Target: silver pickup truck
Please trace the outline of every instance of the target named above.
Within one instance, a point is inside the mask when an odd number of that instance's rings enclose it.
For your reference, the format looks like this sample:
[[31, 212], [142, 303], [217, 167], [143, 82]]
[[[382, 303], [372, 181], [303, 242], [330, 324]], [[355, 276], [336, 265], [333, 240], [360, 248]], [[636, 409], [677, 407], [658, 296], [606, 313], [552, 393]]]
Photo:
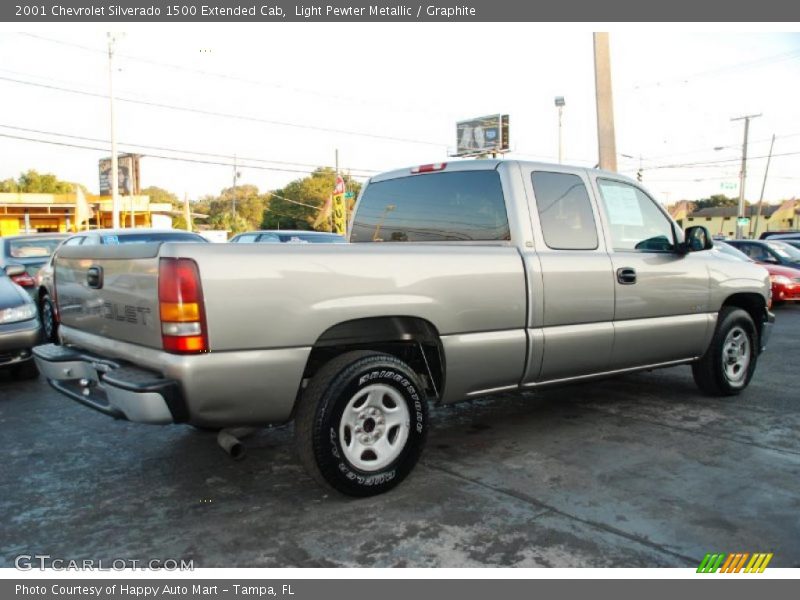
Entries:
[[161, 243], [123, 246], [62, 246], [55, 259], [55, 288], [63, 344], [36, 347], [36, 363], [52, 385], [67, 396], [111, 416], [143, 423], [186, 423], [205, 428], [255, 427], [294, 421], [297, 446], [303, 464], [315, 478], [344, 493], [363, 496], [383, 492], [400, 482], [416, 464], [428, 432], [427, 402], [449, 403], [503, 391], [529, 389], [652, 368], [691, 364], [698, 387], [712, 395], [735, 395], [747, 387], [772, 327], [769, 277], [761, 266], [720, 258], [703, 226], [681, 231], [660, 205], [639, 184], [615, 173], [527, 162], [486, 160], [427, 165], [375, 175], [364, 187], [351, 220], [349, 244], [270, 245]]

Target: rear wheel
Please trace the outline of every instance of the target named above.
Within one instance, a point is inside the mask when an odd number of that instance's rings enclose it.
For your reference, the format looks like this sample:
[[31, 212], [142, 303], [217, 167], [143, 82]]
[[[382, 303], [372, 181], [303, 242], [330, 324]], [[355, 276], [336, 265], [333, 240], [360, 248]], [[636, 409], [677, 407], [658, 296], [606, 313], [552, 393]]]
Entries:
[[402, 481], [417, 463], [427, 437], [427, 404], [423, 387], [414, 371], [395, 356], [367, 351], [345, 353], [327, 363], [312, 379], [298, 403], [295, 420], [295, 437], [299, 456], [306, 470], [319, 482], [351, 496], [370, 496], [386, 492]]
[[705, 355], [697, 362], [692, 365], [693, 376], [698, 387], [705, 393], [716, 396], [736, 395], [746, 388], [756, 368], [758, 352], [758, 336], [754, 322], [748, 313], [742, 309], [734, 307], [724, 307], [719, 315], [716, 329], [710, 345]]
[[57, 331], [58, 325], [55, 315], [55, 310], [51, 300], [48, 294], [45, 294], [40, 301], [40, 314], [42, 322], [43, 335], [45, 343], [57, 343], [58, 339]]

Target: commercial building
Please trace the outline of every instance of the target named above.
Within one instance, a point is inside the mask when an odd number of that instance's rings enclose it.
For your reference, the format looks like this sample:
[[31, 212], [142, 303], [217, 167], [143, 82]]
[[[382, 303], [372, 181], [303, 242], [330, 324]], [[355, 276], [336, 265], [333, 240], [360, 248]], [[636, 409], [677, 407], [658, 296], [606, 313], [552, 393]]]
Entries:
[[[112, 199], [107, 196], [84, 195], [79, 192], [62, 194], [16, 193], [0, 193], [0, 235], [12, 235], [29, 232], [69, 232], [86, 229], [112, 227]], [[120, 197], [120, 221], [123, 227], [171, 227], [172, 215], [178, 214], [169, 203], [151, 203], [148, 195], [136, 195]]]
[[[670, 214], [683, 229], [695, 225], [704, 225], [714, 237], [735, 237], [738, 214], [738, 208], [734, 206], [730, 207], [718, 207], [708, 208], [692, 211], [692, 204], [688, 201], [681, 201], [670, 208]], [[772, 231], [800, 230], [800, 200], [792, 199], [785, 201], [778, 205], [774, 204], [763, 204], [760, 216], [756, 205], [746, 207], [745, 215], [750, 219], [749, 223], [744, 229], [746, 238], [758, 239], [763, 232]]]

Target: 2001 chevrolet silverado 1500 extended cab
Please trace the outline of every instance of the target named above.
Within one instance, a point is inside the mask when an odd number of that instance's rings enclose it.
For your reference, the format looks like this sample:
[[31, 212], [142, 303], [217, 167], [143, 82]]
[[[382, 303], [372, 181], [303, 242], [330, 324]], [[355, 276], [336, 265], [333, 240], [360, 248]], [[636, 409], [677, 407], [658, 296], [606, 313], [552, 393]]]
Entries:
[[448, 403], [504, 390], [524, 389], [643, 369], [691, 363], [696, 382], [705, 393], [736, 395], [748, 385], [771, 328], [768, 275], [760, 266], [716, 258], [706, 228], [692, 227], [684, 234], [642, 186], [615, 173], [524, 162], [487, 160], [423, 166], [376, 175], [364, 187], [352, 219], [349, 245], [229, 245], [168, 243], [109, 247], [61, 247], [55, 259], [55, 285], [63, 344], [37, 347], [36, 363], [53, 386], [72, 398], [115, 417], [146, 423], [187, 423], [202, 427], [262, 426], [294, 420], [299, 456], [312, 475], [346, 494], [367, 495], [383, 492], [400, 482], [416, 464], [428, 432], [427, 400]]

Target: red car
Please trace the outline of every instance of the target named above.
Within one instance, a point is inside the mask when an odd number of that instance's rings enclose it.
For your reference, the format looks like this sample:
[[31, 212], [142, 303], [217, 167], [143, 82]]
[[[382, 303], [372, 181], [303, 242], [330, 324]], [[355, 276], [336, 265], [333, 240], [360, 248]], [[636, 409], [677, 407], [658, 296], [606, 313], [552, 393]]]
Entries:
[[[778, 303], [786, 301], [800, 301], [800, 269], [768, 263], [764, 263], [758, 262], [762, 266], [768, 271], [771, 283], [773, 303]], [[751, 262], [756, 262], [742, 252], [730, 245], [720, 241], [714, 241], [714, 249], [725, 255], [740, 260]]]

